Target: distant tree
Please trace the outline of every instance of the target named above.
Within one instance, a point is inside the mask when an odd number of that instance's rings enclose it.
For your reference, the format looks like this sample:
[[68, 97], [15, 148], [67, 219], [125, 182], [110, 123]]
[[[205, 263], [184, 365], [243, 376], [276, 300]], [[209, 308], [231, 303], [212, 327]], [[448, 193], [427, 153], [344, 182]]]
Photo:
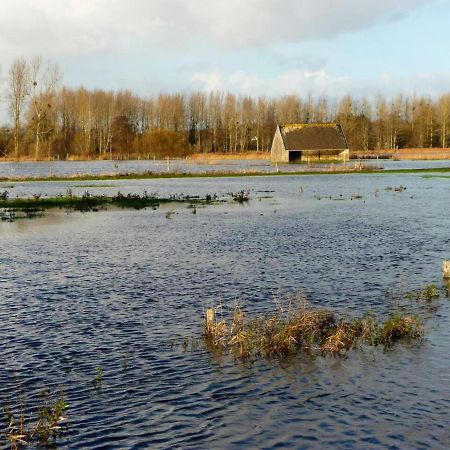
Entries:
[[146, 152], [157, 158], [162, 158], [172, 156], [180, 157], [185, 156], [189, 153], [189, 147], [187, 142], [180, 134], [170, 130], [162, 130], [156, 129], [156, 130], [145, 133], [143, 137], [143, 145]]
[[448, 137], [449, 131], [448, 131], [450, 119], [450, 94], [442, 96], [439, 100], [438, 105], [438, 112], [440, 132], [440, 145], [442, 148], [446, 148], [448, 144]]
[[8, 153], [8, 149], [10, 141], [10, 130], [6, 127], [1, 127], [0, 130], [0, 158], [6, 157]]
[[114, 118], [112, 124], [112, 150], [116, 155], [121, 154], [129, 154], [132, 146], [134, 133], [133, 132], [133, 127], [126, 115], [123, 114]]
[[14, 156], [17, 160], [19, 158], [21, 125], [21, 119], [27, 96], [30, 94], [30, 71], [26, 60], [22, 58], [18, 58], [13, 63], [9, 70], [8, 77], [7, 97], [9, 102], [9, 109], [13, 125], [14, 151]]
[[61, 74], [58, 66], [48, 63], [44, 66], [43, 61], [41, 57], [34, 57], [30, 64], [31, 102], [31, 119], [34, 130], [35, 140], [35, 160], [39, 159], [41, 155], [41, 145], [42, 141], [49, 134], [55, 131], [51, 122], [51, 117], [53, 113], [52, 109], [54, 106], [56, 91], [61, 78]]

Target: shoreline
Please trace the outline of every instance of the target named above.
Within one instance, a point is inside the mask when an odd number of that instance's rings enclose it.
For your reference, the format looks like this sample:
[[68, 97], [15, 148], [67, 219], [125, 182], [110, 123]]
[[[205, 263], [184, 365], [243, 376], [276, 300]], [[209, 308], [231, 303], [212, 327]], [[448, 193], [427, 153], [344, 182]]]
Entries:
[[80, 181], [93, 181], [155, 179], [203, 178], [220, 178], [284, 176], [301, 176], [334, 175], [347, 175], [395, 174], [434, 173], [450, 173], [450, 167], [445, 167], [441, 168], [392, 169], [356, 170], [339, 170], [317, 171], [284, 171], [266, 173], [262, 172], [220, 172], [186, 173], [156, 173], [152, 172], [140, 173], [104, 174], [95, 175], [85, 174], [62, 176], [24, 177], [0, 177], [0, 183], [43, 182]]

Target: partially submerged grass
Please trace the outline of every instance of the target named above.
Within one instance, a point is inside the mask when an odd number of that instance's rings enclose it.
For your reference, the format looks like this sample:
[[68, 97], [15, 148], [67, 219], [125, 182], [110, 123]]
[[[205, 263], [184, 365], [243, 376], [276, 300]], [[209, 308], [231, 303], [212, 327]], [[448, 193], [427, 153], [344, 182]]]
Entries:
[[234, 201], [235, 201], [242, 204], [248, 202], [250, 198], [250, 191], [248, 190], [242, 190], [235, 193], [230, 193], [230, 195]]
[[437, 286], [433, 284], [429, 284], [424, 287], [423, 288], [408, 292], [404, 294], [404, 298], [414, 300], [418, 302], [429, 302], [440, 297], [440, 291]]
[[30, 219], [42, 216], [43, 214], [43, 209], [35, 208], [23, 208], [19, 209], [11, 208], [7, 208], [5, 209], [0, 209], [0, 221], [5, 222], [14, 222], [15, 220], [25, 218]]
[[125, 195], [119, 192], [114, 196], [98, 195], [92, 195], [87, 191], [80, 197], [72, 195], [70, 188], [66, 195], [44, 198], [39, 194], [34, 195], [33, 198], [9, 198], [7, 193], [0, 198], [0, 220], [7, 221], [13, 221], [18, 218], [26, 217], [31, 218], [41, 214], [44, 210], [53, 208], [66, 209], [85, 212], [90, 211], [97, 211], [101, 208], [105, 208], [109, 205], [114, 205], [118, 207], [125, 208], [141, 209], [149, 207], [156, 209], [162, 204], [171, 203], [187, 203], [191, 207], [197, 205], [208, 205], [214, 203], [222, 202], [216, 195], [209, 194], [204, 197], [178, 194], [167, 197], [159, 197], [155, 194], [148, 194], [145, 190], [142, 195], [136, 194], [129, 194]]
[[92, 381], [93, 385], [97, 387], [100, 387], [102, 383], [104, 372], [103, 368], [101, 367], [97, 367], [96, 370], [96, 375]]
[[62, 424], [66, 419], [64, 416], [67, 408], [67, 404], [63, 392], [56, 398], [47, 391], [43, 392], [43, 402], [32, 410], [27, 410], [23, 402], [12, 407], [8, 405], [3, 405], [3, 414], [4, 420], [1, 434], [6, 438], [10, 445], [11, 449], [15, 450], [29, 444], [37, 444], [43, 446], [47, 446], [59, 436], [63, 430]]
[[303, 303], [295, 309], [290, 308], [288, 314], [281, 312], [249, 318], [239, 306], [235, 307], [229, 318], [217, 318], [217, 310], [209, 308], [206, 313], [203, 330], [203, 335], [209, 348], [220, 351], [229, 350], [241, 358], [268, 357], [280, 357], [292, 355], [300, 351], [324, 354], [329, 353], [337, 355], [344, 354], [349, 350], [364, 345], [381, 345], [388, 346], [403, 338], [417, 339], [423, 335], [423, 325], [417, 317], [408, 315], [393, 314], [385, 322], [381, 322], [369, 315], [361, 318], [351, 320], [337, 319], [333, 313], [326, 309], [314, 308]]

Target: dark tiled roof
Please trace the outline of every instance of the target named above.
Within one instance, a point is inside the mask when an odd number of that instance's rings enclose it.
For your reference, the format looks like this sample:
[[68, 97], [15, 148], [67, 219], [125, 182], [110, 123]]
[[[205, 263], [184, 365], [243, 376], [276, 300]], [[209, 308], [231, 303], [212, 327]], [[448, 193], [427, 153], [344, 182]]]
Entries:
[[332, 123], [326, 123], [322, 124], [292, 124], [280, 126], [281, 133], [287, 150], [344, 150], [348, 148], [345, 138], [338, 124]]

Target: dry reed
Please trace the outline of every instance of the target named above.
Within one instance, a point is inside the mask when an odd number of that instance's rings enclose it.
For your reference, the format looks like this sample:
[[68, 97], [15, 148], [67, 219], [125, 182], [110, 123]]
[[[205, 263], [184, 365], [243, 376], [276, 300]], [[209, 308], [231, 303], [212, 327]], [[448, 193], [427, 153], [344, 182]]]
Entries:
[[276, 313], [249, 318], [238, 305], [234, 308], [229, 318], [218, 318], [220, 309], [207, 308], [204, 324], [203, 335], [208, 348], [218, 351], [230, 351], [241, 358], [266, 357], [280, 357], [292, 355], [300, 351], [324, 354], [329, 353], [341, 356], [351, 349], [366, 345], [389, 345], [403, 338], [420, 338], [423, 334], [423, 325], [417, 317], [394, 314], [384, 322], [380, 322], [371, 316], [350, 320], [337, 320], [333, 313], [325, 309], [314, 308], [304, 303], [295, 308], [290, 307], [287, 313], [280, 310]]

